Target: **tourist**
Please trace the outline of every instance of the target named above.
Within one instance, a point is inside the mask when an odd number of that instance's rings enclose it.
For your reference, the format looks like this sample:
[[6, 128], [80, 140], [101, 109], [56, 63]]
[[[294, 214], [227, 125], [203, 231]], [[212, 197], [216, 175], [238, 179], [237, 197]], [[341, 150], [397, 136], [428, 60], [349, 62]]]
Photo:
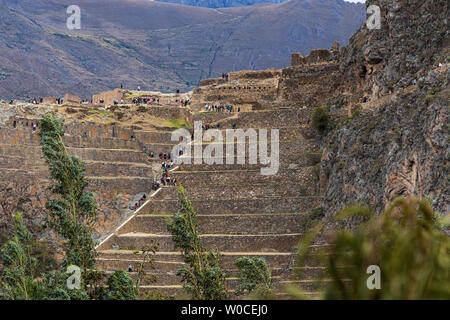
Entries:
[[128, 266], [128, 272], [133, 272], [133, 268], [131, 264]]

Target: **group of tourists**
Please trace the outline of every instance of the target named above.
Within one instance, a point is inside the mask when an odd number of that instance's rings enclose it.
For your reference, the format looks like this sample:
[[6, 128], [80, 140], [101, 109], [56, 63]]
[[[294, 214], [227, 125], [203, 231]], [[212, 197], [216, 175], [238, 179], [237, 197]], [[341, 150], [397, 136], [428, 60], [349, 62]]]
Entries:
[[159, 153], [159, 156], [160, 160], [170, 160], [171, 158], [171, 154], [169, 153]]
[[152, 189], [153, 191], [157, 191], [160, 187], [160, 183], [158, 182], [154, 183], [152, 183]]
[[163, 172], [160, 180], [162, 185], [173, 185], [175, 186], [177, 182], [178, 181], [174, 178], [169, 177], [168, 172], [169, 174], [168, 169], [163, 169]]
[[[184, 106], [185, 107], [191, 103], [190, 100], [186, 99], [188, 100], [183, 100], [182, 98], [180, 101], [181, 106]], [[178, 102], [178, 100], [175, 101]]]
[[[114, 105], [118, 105], [119, 103], [118, 99], [113, 98], [113, 103]], [[124, 104], [124, 100], [122, 98], [120, 101], [120, 104]]]
[[[231, 105], [213, 105], [205, 104], [205, 112], [233, 112], [233, 106]], [[238, 112], [240, 112], [240, 107], [238, 107]]]
[[220, 129], [220, 124], [213, 125], [207, 124], [203, 125], [203, 123], [200, 128], [203, 132], [204, 131], [211, 129]]
[[174, 166], [174, 162], [172, 160], [171, 162], [167, 164], [168, 163], [163, 162], [162, 165], [163, 170], [167, 170], [172, 168]]
[[134, 98], [132, 99], [132, 103], [137, 105], [138, 104], [144, 104], [155, 103], [159, 104], [160, 103], [160, 99], [158, 98], [152, 97], [154, 98], [144, 98], [140, 97], [138, 98]]
[[133, 208], [135, 209], [133, 210], [137, 210], [137, 208], [138, 208], [144, 203], [145, 203], [147, 197], [146, 194], [143, 194], [143, 195], [139, 201], [135, 203]]
[[[213, 125], [207, 124], [203, 125], [203, 123], [200, 128], [203, 132], [204, 131], [211, 129], [220, 129], [220, 124]], [[235, 129], [236, 129], [236, 124], [234, 121], [232, 124], [232, 128]], [[192, 141], [194, 138], [194, 134], [192, 134]]]
[[224, 79], [228, 81], [229, 77], [228, 73], [223, 73], [222, 75], [222, 79]]

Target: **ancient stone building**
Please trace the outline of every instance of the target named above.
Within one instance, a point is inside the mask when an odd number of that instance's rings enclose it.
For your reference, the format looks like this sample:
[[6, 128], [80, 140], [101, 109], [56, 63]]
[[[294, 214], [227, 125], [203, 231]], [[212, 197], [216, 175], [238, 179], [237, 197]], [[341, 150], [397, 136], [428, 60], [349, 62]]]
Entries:
[[114, 104], [114, 100], [118, 103], [120, 103], [123, 98], [124, 94], [124, 90], [117, 88], [116, 89], [109, 91], [102, 92], [93, 96], [91, 101], [95, 104], [105, 104], [110, 105]]
[[63, 100], [65, 104], [80, 104], [80, 98], [78, 96], [68, 93], [64, 95]]

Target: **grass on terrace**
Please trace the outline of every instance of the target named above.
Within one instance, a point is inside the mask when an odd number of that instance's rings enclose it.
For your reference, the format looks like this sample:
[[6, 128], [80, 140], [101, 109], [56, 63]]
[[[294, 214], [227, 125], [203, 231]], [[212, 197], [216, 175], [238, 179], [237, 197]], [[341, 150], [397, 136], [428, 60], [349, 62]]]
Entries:
[[172, 120], [167, 120], [162, 123], [163, 128], [164, 127], [177, 128], [191, 128], [191, 125], [184, 119], [170, 119]]

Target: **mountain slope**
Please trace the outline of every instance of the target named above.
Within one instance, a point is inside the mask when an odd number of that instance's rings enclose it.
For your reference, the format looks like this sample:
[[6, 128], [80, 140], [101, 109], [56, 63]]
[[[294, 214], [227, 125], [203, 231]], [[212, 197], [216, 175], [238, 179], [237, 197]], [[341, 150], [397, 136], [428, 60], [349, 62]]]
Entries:
[[220, 8], [233, 7], [248, 6], [275, 3], [281, 3], [287, 0], [156, 0], [162, 2], [174, 3], [186, 5], [203, 7], [212, 8]]
[[360, 24], [364, 16], [364, 6], [331, 0], [296, 0], [274, 5], [216, 9], [186, 6], [142, 0], [100, 0], [96, 1], [80, 0], [82, 30], [70, 30], [66, 28], [66, 8], [73, 3], [68, 0], [1, 0], [0, 41], [0, 98], [14, 97], [23, 98], [63, 94], [69, 91], [86, 98], [95, 92], [117, 87], [122, 83], [125, 87], [134, 88], [139, 85], [143, 88], [163, 91], [188, 90], [197, 84], [200, 79], [219, 75], [223, 72], [246, 69], [278, 68], [289, 65], [289, 54], [298, 51], [305, 53], [314, 48], [329, 47], [335, 39], [343, 43]]

